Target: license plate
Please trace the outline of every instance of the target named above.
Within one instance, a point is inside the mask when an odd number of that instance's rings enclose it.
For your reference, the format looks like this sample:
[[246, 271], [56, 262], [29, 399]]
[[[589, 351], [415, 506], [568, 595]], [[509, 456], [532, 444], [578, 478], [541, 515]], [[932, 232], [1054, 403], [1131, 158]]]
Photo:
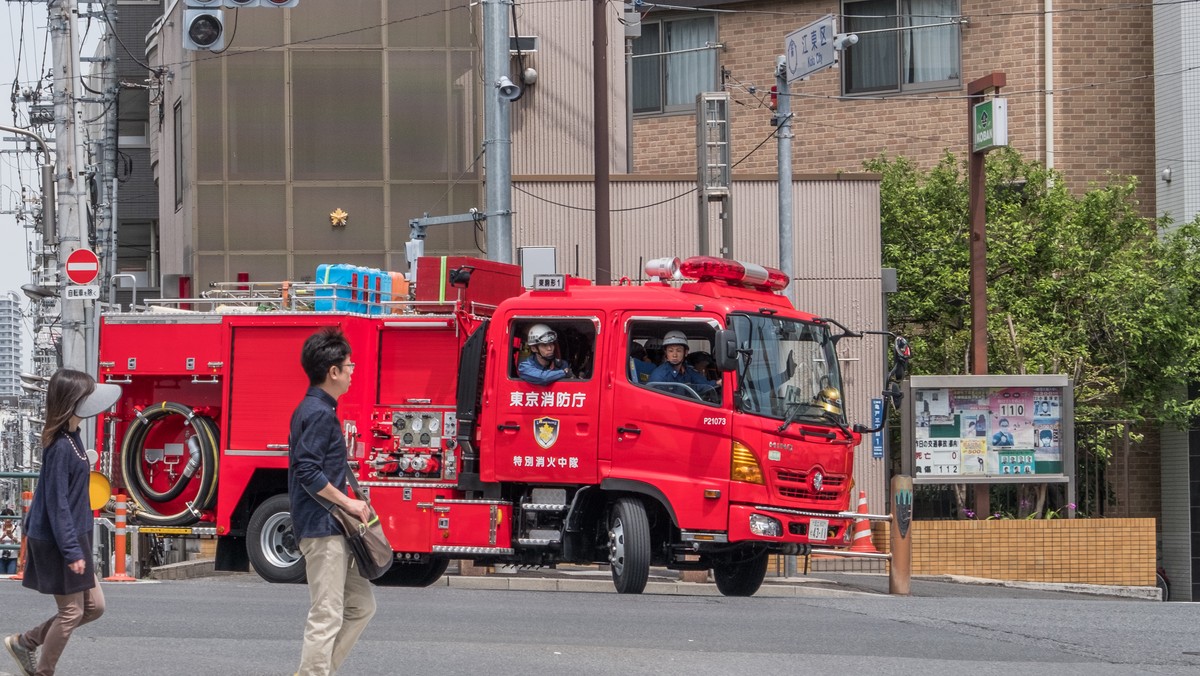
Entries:
[[809, 523], [808, 534], [809, 541], [818, 541], [823, 542], [827, 540], [828, 536], [828, 520], [822, 519], [811, 519]]

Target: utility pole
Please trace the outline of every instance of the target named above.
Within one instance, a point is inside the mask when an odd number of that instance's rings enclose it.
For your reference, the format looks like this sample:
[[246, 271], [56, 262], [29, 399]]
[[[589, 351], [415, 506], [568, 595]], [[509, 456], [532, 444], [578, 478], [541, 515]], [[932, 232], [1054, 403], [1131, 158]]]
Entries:
[[48, 0], [48, 18], [53, 54], [55, 136], [58, 232], [58, 282], [61, 323], [61, 353], [63, 367], [87, 371], [84, 303], [90, 302], [64, 299], [67, 282], [65, 273], [67, 258], [71, 252], [88, 246], [87, 209], [87, 194], [83, 177], [84, 162], [77, 116], [75, 88], [79, 77], [78, 46], [76, 42], [75, 25], [77, 9], [75, 0]]
[[611, 269], [610, 148], [609, 82], [607, 44], [608, 33], [607, 24], [608, 3], [604, 0], [593, 0], [593, 77], [594, 147], [595, 283], [601, 286], [611, 285]]
[[486, 178], [485, 189], [488, 260], [512, 263], [511, 124], [511, 102], [522, 94], [506, 73], [509, 56], [508, 14], [506, 8], [512, 4], [512, 0], [481, 0], [483, 16], [483, 50], [485, 134], [484, 142]]
[[[787, 68], [787, 57], [781, 54], [777, 58], [775, 71], [777, 95], [777, 108], [774, 118], [777, 130], [778, 200], [778, 213], [779, 253], [780, 269], [790, 281], [794, 279], [793, 208], [792, 149], [793, 133], [791, 127], [792, 113]], [[791, 283], [786, 291], [794, 307], [798, 304], [797, 284]]]

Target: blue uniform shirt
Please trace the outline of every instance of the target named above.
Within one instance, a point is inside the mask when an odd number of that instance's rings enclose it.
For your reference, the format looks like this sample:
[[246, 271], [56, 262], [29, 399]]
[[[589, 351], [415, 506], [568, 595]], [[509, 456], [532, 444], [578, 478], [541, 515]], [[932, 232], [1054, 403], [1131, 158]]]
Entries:
[[318, 387], [310, 387], [293, 414], [290, 425], [288, 483], [294, 532], [297, 539], [331, 536], [341, 533], [329, 511], [311, 496], [330, 484], [344, 492], [346, 487], [347, 453], [345, 442], [336, 412], [336, 400]]
[[548, 385], [567, 376], [565, 369], [569, 366], [565, 360], [552, 360], [550, 367], [543, 367], [535, 354], [518, 363], [518, 372], [521, 379], [536, 385]]
[[648, 382], [683, 383], [696, 386], [699, 392], [704, 392], [715, 388], [715, 383], [705, 378], [690, 366], [685, 365], [681, 372], [668, 362], [666, 360], [651, 372]]

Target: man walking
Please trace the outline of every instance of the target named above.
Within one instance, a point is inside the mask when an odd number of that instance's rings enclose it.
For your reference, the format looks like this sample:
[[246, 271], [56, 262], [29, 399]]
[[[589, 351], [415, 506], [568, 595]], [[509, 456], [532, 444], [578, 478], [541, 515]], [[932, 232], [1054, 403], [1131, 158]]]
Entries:
[[371, 585], [354, 567], [353, 558], [333, 517], [315, 496], [320, 497], [364, 521], [369, 519], [369, 507], [364, 501], [350, 498], [346, 493], [347, 451], [336, 412], [337, 400], [349, 390], [354, 366], [348, 341], [340, 330], [330, 327], [311, 335], [302, 346], [301, 363], [311, 385], [292, 416], [289, 437], [289, 491], [294, 532], [305, 560], [311, 605], [307, 616], [299, 674], [303, 676], [324, 676], [337, 671], [375, 613], [376, 606]]

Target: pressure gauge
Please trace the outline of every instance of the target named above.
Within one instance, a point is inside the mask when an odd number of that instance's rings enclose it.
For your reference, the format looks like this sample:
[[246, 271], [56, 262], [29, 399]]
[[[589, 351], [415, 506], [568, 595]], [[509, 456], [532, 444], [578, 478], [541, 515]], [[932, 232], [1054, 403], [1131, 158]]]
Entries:
[[422, 428], [422, 419], [419, 417], [414, 417], [412, 421], [411, 429], [415, 432], [420, 432]]
[[440, 428], [440, 423], [438, 418], [431, 418], [428, 424], [428, 428], [429, 432], [436, 434]]

